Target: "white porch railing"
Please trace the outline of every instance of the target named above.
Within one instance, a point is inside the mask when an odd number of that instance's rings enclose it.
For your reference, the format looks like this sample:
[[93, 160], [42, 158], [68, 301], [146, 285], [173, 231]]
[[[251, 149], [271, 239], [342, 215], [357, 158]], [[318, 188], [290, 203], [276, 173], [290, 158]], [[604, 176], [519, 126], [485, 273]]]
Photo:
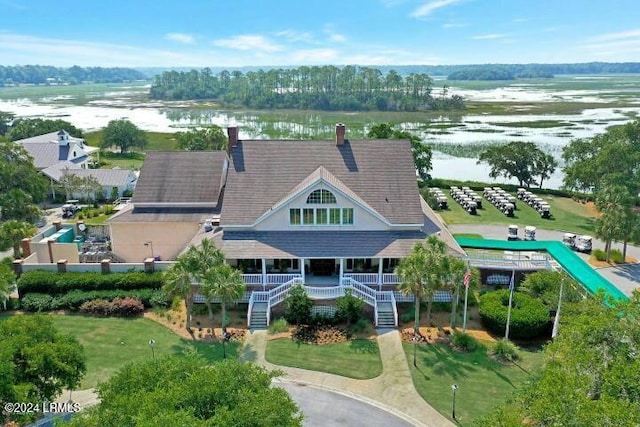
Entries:
[[395, 325], [398, 325], [398, 316], [395, 296], [393, 291], [380, 291], [376, 293], [377, 302], [387, 302], [392, 305]]
[[244, 280], [247, 285], [262, 285], [262, 274], [242, 274], [242, 276]]
[[344, 273], [342, 278], [349, 278], [366, 285], [377, 285], [379, 277], [377, 273]]
[[305, 289], [309, 298], [314, 299], [333, 299], [341, 297], [345, 295], [344, 291], [344, 287], [340, 286], [317, 287], [305, 286]]
[[267, 281], [266, 285], [281, 285], [289, 282], [294, 279], [301, 278], [301, 274], [266, 274]]
[[396, 274], [390, 273], [383, 273], [382, 282], [383, 285], [391, 285], [400, 284], [401, 282], [399, 278]]

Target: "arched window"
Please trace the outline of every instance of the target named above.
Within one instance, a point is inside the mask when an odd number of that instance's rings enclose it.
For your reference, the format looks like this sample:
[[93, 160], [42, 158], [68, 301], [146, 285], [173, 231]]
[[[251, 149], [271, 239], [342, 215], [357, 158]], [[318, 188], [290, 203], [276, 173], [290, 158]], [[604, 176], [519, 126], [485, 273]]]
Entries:
[[334, 195], [329, 191], [324, 189], [320, 189], [314, 191], [308, 196], [307, 201], [308, 204], [333, 204], [337, 203]]

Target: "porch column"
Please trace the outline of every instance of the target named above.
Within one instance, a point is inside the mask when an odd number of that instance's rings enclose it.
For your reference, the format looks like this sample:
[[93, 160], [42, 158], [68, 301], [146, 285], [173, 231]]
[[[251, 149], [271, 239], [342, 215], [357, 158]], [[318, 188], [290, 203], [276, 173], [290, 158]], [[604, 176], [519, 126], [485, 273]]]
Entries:
[[263, 258], [261, 260], [261, 264], [262, 270], [261, 268], [262, 276], [262, 283], [263, 291], [265, 290], [265, 286], [267, 281], [266, 264], [266, 260], [267, 259]]
[[303, 285], [305, 282], [305, 259], [300, 257], [301, 280], [302, 278]]
[[378, 274], [378, 278], [379, 290], [382, 291], [383, 277], [383, 258], [379, 258]]
[[339, 261], [340, 262], [339, 267], [339, 284], [342, 285], [342, 281], [344, 273], [344, 258], [340, 258]]

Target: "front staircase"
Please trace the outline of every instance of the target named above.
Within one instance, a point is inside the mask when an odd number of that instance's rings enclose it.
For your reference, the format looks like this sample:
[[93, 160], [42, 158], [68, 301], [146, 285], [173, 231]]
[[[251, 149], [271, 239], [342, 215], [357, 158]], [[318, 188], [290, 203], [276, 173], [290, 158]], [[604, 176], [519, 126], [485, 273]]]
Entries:
[[253, 304], [250, 317], [250, 327], [254, 329], [266, 329], [268, 325], [267, 315], [268, 305], [266, 302], [259, 302]]
[[378, 316], [378, 323], [377, 327], [382, 328], [394, 328], [397, 326], [396, 322], [393, 308], [392, 303], [388, 302], [380, 302], [377, 304]]

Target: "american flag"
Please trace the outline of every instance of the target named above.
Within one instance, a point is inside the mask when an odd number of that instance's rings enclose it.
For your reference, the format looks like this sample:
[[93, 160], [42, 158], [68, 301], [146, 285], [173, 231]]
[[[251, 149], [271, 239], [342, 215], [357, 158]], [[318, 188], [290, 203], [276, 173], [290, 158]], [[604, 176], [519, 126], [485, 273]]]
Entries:
[[463, 283], [465, 287], [468, 287], [470, 282], [471, 274], [471, 270], [469, 269], [468, 268], [464, 276]]

